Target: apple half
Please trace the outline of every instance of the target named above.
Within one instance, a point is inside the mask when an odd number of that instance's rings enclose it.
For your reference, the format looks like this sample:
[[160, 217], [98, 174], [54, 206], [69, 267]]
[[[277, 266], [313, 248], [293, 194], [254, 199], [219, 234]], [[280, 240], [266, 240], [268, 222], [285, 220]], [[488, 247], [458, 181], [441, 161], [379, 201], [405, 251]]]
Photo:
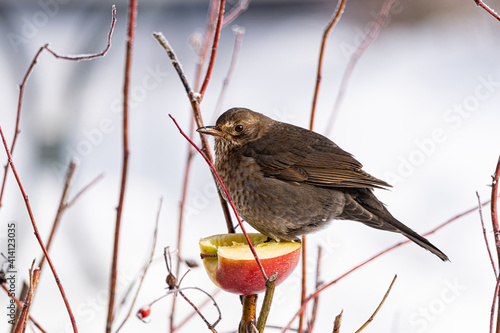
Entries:
[[[242, 295], [256, 294], [266, 290], [265, 282], [259, 268], [243, 234], [220, 234], [201, 239], [199, 243], [204, 266], [211, 280], [218, 286], [225, 291]], [[300, 254], [301, 242], [277, 242], [273, 240], [268, 240], [268, 237], [257, 233], [248, 234], [253, 245], [267, 275], [278, 272], [278, 277], [276, 285], [278, 285], [287, 278], [298, 264]]]

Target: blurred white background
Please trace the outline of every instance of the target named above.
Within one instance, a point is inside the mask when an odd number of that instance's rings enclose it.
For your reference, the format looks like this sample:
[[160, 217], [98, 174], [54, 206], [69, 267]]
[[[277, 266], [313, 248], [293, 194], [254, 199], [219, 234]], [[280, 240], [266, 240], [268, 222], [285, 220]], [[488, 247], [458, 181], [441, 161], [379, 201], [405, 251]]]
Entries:
[[[398, 0], [380, 34], [357, 64], [330, 138], [362, 162], [366, 171], [395, 185], [391, 191], [377, 190], [377, 195], [402, 222], [422, 233], [477, 204], [476, 190], [484, 201], [489, 200], [491, 179], [500, 151], [500, 61], [500, 23], [469, 1], [445, 2]], [[107, 308], [107, 294], [121, 167], [121, 111], [127, 2], [117, 3], [117, 25], [107, 57], [76, 63], [57, 59], [44, 51], [26, 85], [17, 147], [13, 157], [42, 235], [46, 239], [56, 213], [68, 161], [74, 157], [79, 164], [70, 197], [102, 172], [106, 176], [65, 213], [51, 252], [82, 333], [104, 331]], [[172, 114], [187, 131], [191, 113], [184, 89], [164, 51], [152, 36], [152, 31], [162, 31], [176, 52], [190, 81], [197, 57], [189, 42], [191, 36], [204, 30], [208, 3], [204, 1], [140, 1], [132, 70], [130, 124], [130, 168], [122, 226], [118, 284], [119, 300], [148, 257], [159, 198], [164, 197], [156, 255], [136, 304], [137, 308], [164, 294], [166, 268], [161, 257], [163, 246], [175, 247], [179, 205], [187, 145], [167, 115]], [[360, 327], [378, 305], [395, 273], [399, 276], [391, 294], [366, 332], [485, 332], [488, 327], [495, 280], [483, 239], [478, 212], [472, 213], [428, 238], [452, 259], [447, 264], [413, 244], [403, 246], [362, 268], [322, 294], [316, 332], [332, 331], [334, 317], [343, 309], [342, 331], [351, 332]], [[332, 1], [255, 1], [234, 23], [246, 29], [238, 66], [222, 109], [243, 105], [285, 122], [308, 127], [321, 35], [337, 3]], [[15, 126], [18, 87], [36, 51], [46, 43], [62, 54], [95, 53], [104, 49], [111, 19], [111, 1], [40, 0], [35, 2], [3, 0], [0, 4], [0, 98], [2, 102], [0, 124], [10, 144]], [[404, 239], [401, 235], [371, 229], [357, 223], [342, 221], [308, 238], [311, 291], [317, 243], [324, 246], [322, 279], [328, 282], [378, 252]], [[382, 5], [379, 1], [351, 1], [327, 44], [315, 129], [324, 133], [350, 53], [359, 43]], [[225, 224], [207, 165], [196, 155], [190, 179], [183, 244], [184, 257], [199, 261], [198, 239], [225, 231]], [[16, 222], [18, 282], [27, 277], [31, 261], [41, 255], [22, 198], [11, 173], [0, 212], [2, 252], [8, 223]], [[70, 332], [67, 313], [51, 274], [46, 265], [31, 313], [50, 332]], [[234, 35], [229, 26], [223, 32], [213, 74], [202, 107], [205, 122], [209, 124], [231, 57]], [[299, 269], [277, 291], [268, 324], [284, 326], [299, 307]], [[154, 305], [149, 325], [132, 317], [122, 332], [167, 331], [170, 297]], [[240, 317], [239, 297], [221, 292], [216, 298], [223, 314], [218, 332], [235, 331]], [[183, 286], [198, 286], [210, 292], [215, 289], [201, 267], [187, 274]], [[182, 332], [205, 331], [206, 325], [195, 317]], [[189, 306], [179, 298], [177, 323], [190, 311]], [[484, 212], [488, 236], [492, 237], [488, 205]], [[204, 310], [210, 321], [217, 317], [212, 307]], [[9, 332], [6, 316], [2, 315], [0, 329]], [[8, 304], [7, 295], [1, 295], [2, 312]], [[500, 2], [491, 0], [491, 6], [500, 9]], [[5, 153], [1, 153], [1, 165], [6, 163]]]

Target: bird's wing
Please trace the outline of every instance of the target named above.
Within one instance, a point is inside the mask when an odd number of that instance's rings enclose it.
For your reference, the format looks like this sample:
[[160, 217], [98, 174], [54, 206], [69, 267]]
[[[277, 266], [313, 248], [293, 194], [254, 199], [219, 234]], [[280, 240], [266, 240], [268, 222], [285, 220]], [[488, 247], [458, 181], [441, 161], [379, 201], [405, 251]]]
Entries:
[[[362, 170], [362, 165], [350, 154], [340, 148], [326, 137], [299, 127], [292, 126], [283, 131], [277, 130], [267, 134], [265, 140], [259, 139], [250, 143], [242, 148], [242, 155], [253, 158], [260, 167], [265, 176], [272, 177], [286, 181], [305, 182], [319, 186], [332, 187], [375, 188], [391, 187], [387, 183], [372, 176]], [[286, 133], [285, 137], [282, 133]]]

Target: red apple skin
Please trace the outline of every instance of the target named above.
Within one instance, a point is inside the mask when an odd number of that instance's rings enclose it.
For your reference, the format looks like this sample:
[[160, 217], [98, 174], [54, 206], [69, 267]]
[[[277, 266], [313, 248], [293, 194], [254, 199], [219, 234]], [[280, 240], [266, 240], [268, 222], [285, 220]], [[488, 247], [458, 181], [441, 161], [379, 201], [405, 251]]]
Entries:
[[[217, 266], [215, 279], [217, 283], [223, 290], [241, 295], [250, 295], [260, 293], [266, 290], [265, 282], [255, 259], [247, 260], [237, 260], [225, 258], [219, 256]], [[300, 247], [287, 254], [272, 258], [260, 259], [267, 276], [269, 276], [274, 273], [278, 272], [277, 286], [289, 276], [297, 265], [300, 257]]]

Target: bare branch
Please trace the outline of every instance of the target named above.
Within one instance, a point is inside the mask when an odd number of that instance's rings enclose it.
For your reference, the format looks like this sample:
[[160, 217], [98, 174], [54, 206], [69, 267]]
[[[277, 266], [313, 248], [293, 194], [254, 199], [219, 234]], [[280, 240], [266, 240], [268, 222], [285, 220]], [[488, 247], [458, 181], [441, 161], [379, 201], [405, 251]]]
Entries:
[[395, 275], [388, 289], [380, 303], [374, 312], [370, 317], [356, 332], [357, 333], [361, 332], [374, 318], [375, 316], [378, 312], [388, 296], [393, 286], [395, 281], [396, 281], [397, 275]]
[[500, 21], [500, 16], [492, 8], [487, 5], [481, 0], [474, 0], [474, 1], [477, 6], [481, 7], [485, 10], [491, 15], [495, 18]]
[[111, 333], [114, 316], [115, 299], [118, 259], [118, 251], [123, 208], [128, 171], [129, 151], [128, 123], [129, 111], [129, 101], [132, 60], [132, 53], [135, 34], [135, 30], [137, 18], [137, 0], [130, 0], [129, 5], [127, 37], [126, 42], [126, 54], [124, 74], [123, 95], [123, 103], [122, 132], [123, 148], [121, 181], [115, 226], [113, 250], [110, 279], [107, 319], [106, 322], [106, 333]]

